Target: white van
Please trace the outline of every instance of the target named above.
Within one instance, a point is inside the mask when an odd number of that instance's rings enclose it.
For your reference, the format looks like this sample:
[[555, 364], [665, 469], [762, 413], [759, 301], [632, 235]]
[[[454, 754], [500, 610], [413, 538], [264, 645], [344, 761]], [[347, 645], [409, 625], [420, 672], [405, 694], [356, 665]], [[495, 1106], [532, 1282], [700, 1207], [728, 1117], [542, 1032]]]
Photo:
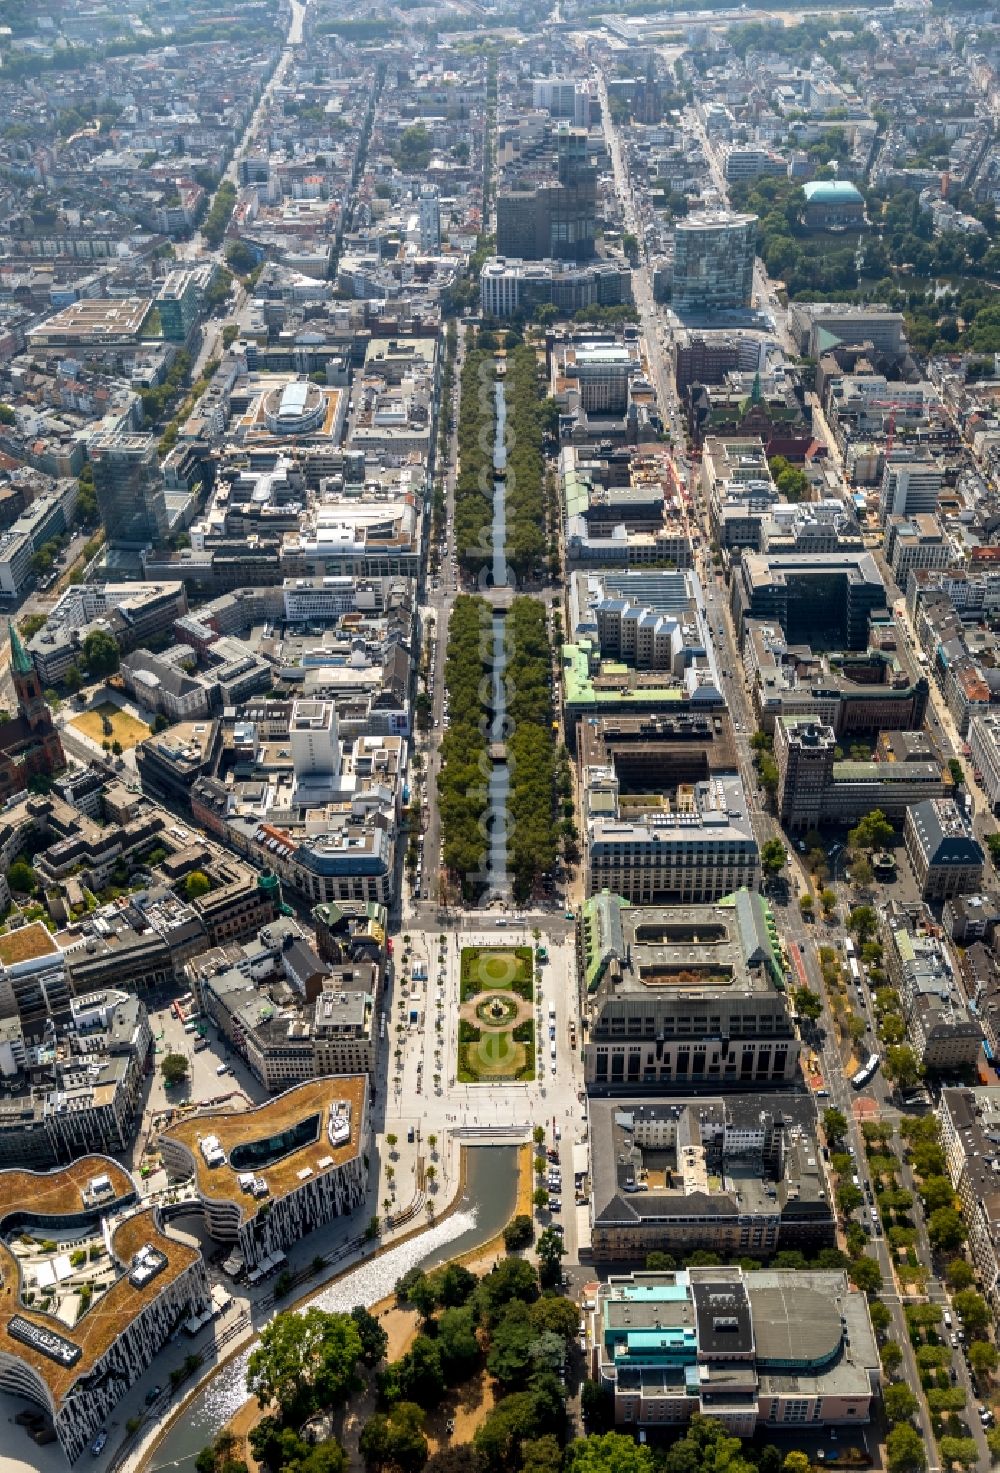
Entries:
[[557, 1054], [557, 1049], [554, 1041], [550, 1046], [550, 1057], [553, 1062], [556, 1060]]

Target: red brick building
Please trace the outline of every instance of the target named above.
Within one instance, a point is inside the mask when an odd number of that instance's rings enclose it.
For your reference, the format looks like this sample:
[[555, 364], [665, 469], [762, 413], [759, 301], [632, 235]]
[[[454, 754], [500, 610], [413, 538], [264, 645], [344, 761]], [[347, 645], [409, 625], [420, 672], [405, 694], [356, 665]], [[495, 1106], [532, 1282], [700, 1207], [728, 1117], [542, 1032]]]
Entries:
[[12, 623], [9, 627], [12, 673], [18, 704], [18, 716], [0, 725], [0, 801], [25, 790], [31, 778], [40, 775], [49, 776], [66, 765], [59, 735], [53, 723], [52, 714], [44, 698], [39, 676]]

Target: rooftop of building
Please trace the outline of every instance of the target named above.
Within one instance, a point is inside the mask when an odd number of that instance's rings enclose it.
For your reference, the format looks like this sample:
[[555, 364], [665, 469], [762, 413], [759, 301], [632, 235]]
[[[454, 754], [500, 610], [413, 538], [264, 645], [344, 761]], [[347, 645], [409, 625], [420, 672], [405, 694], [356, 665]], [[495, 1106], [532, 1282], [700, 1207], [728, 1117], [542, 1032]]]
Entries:
[[670, 1273], [639, 1273], [626, 1277], [612, 1277], [599, 1295], [603, 1348], [617, 1367], [619, 1384], [648, 1370], [659, 1377], [661, 1352], [693, 1364], [697, 1356], [705, 1385], [724, 1384], [727, 1362], [734, 1352], [752, 1355], [761, 1393], [788, 1392], [800, 1385], [815, 1392], [818, 1381], [825, 1393], [868, 1396], [879, 1369], [879, 1354], [864, 1295], [850, 1288], [846, 1276], [838, 1271], [745, 1270], [738, 1268], [694, 1268]]
[[970, 1184], [980, 1201], [994, 1236], [1000, 1239], [1000, 1085], [946, 1088], [941, 1093], [942, 1109], [950, 1119], [958, 1138]]
[[432, 337], [410, 337], [388, 338], [372, 337], [366, 348], [364, 369], [366, 373], [380, 372], [389, 367], [408, 365], [412, 362], [420, 363], [428, 370], [433, 367], [437, 350], [437, 339]]
[[28, 332], [29, 339], [36, 338], [43, 343], [52, 338], [87, 340], [99, 342], [103, 339], [111, 340], [123, 337], [137, 337], [153, 303], [149, 297], [104, 298], [91, 297], [78, 300], [55, 312]]
[[[610, 1225], [702, 1217], [772, 1216], [782, 1213], [822, 1217], [831, 1212], [816, 1134], [816, 1112], [809, 1096], [769, 1094], [663, 1101], [594, 1098], [590, 1107], [594, 1224]], [[782, 1139], [782, 1151], [767, 1162], [762, 1155], [765, 1135], [778, 1132]]]
[[9, 968], [27, 962], [39, 960], [46, 957], [56, 958], [61, 954], [59, 947], [41, 921], [33, 921], [28, 924], [0, 935], [0, 963]]
[[[126, 1325], [170, 1283], [200, 1258], [197, 1248], [165, 1236], [156, 1226], [153, 1209], [145, 1209], [119, 1223], [112, 1231], [111, 1248], [121, 1274], [71, 1329], [60, 1319], [23, 1303], [19, 1261], [4, 1241], [0, 1241], [0, 1350], [29, 1365], [47, 1386], [57, 1406], [80, 1376], [84, 1378], [112, 1345]], [[0, 1234], [20, 1233], [37, 1218], [46, 1235], [56, 1231], [52, 1219], [84, 1216], [99, 1233], [101, 1219], [111, 1211], [136, 1201], [135, 1185], [127, 1171], [105, 1156], [84, 1156], [71, 1165], [46, 1173], [17, 1170], [0, 1172]], [[132, 1260], [147, 1246], [167, 1260], [152, 1277], [137, 1283]]]
[[727, 712], [714, 713], [686, 709], [677, 713], [647, 714], [618, 713], [589, 719], [581, 727], [579, 742], [581, 768], [613, 764], [623, 785], [631, 763], [641, 764], [643, 771], [654, 758], [670, 764], [672, 759], [684, 761], [700, 758], [704, 777], [710, 772], [734, 772], [738, 767], [732, 723]]
[[873, 585], [884, 591], [884, 585], [875, 560], [870, 552], [845, 550], [830, 553], [788, 552], [767, 555], [749, 552], [743, 555], [744, 578], [748, 585], [767, 585], [786, 581], [788, 577], [816, 577], [842, 574], [850, 581]]
[[577, 706], [593, 706], [611, 704], [640, 711], [652, 701], [685, 703], [687, 696], [686, 688], [667, 671], [638, 671], [620, 662], [603, 661], [596, 675], [591, 666], [591, 652], [589, 640], [562, 646], [562, 666], [567, 703]]
[[594, 991], [604, 981], [614, 995], [661, 996], [674, 993], [687, 997], [710, 996], [738, 990], [767, 992], [773, 990], [783, 977], [780, 943], [773, 913], [764, 897], [753, 891], [741, 890], [717, 903], [682, 907], [636, 906], [604, 890], [585, 901], [582, 914], [582, 951], [588, 991]]
[[606, 768], [591, 768], [585, 774], [585, 811], [591, 842], [617, 843], [670, 841], [675, 843], [708, 839], [719, 842], [736, 839], [754, 842], [753, 830], [746, 793], [740, 775], [736, 773], [713, 773], [708, 778], [688, 784], [677, 783], [675, 790], [634, 796], [621, 793], [617, 777]]
[[807, 204], [830, 204], [863, 203], [863, 198], [855, 185], [848, 180], [817, 180], [807, 182], [802, 186]]
[[758, 686], [766, 700], [786, 694], [793, 696], [817, 694], [825, 698], [847, 698], [869, 692], [886, 697], [895, 692], [903, 700], [912, 695], [913, 687], [906, 671], [893, 651], [869, 647], [868, 651], [816, 651], [807, 643], [789, 641], [781, 624], [773, 618], [748, 618], [745, 622], [745, 643], [753, 658]]
[[691, 211], [676, 222], [675, 229], [679, 234], [685, 234], [693, 231], [710, 229], [719, 230], [734, 230], [747, 228], [757, 223], [757, 217], [752, 214], [739, 213], [722, 209], [706, 209]]
[[[201, 1111], [171, 1124], [161, 1133], [166, 1140], [181, 1143], [191, 1156], [198, 1193], [210, 1200], [228, 1200], [239, 1207], [244, 1222], [256, 1214], [261, 1201], [280, 1199], [298, 1189], [309, 1179], [355, 1159], [363, 1147], [362, 1132], [367, 1106], [367, 1079], [364, 1075], [326, 1076], [294, 1086], [275, 1098], [244, 1112]], [[253, 1183], [264, 1183], [259, 1197]]]
[[149, 737], [141, 745], [141, 749], [153, 752], [181, 770], [189, 768], [193, 771], [198, 769], [209, 757], [218, 728], [218, 721], [206, 717], [202, 720], [176, 723], [160, 734]]
[[972, 832], [964, 815], [952, 798], [930, 799], [910, 807], [907, 817], [929, 862], [934, 865], [975, 865], [984, 863], [984, 852]]

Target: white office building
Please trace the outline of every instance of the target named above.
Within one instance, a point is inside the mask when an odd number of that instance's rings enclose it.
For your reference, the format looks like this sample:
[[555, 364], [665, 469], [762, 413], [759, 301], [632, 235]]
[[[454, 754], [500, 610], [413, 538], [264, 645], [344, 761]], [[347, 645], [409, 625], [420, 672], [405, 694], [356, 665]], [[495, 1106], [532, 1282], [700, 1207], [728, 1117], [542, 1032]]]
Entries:
[[299, 700], [293, 703], [289, 732], [292, 759], [296, 780], [324, 777], [334, 777], [340, 772], [340, 749], [336, 709], [332, 702], [320, 700]]
[[884, 471], [881, 490], [880, 507], [883, 522], [890, 516], [906, 517], [921, 513], [935, 513], [943, 479], [942, 465], [928, 455], [909, 456], [906, 452], [893, 451], [887, 460]]

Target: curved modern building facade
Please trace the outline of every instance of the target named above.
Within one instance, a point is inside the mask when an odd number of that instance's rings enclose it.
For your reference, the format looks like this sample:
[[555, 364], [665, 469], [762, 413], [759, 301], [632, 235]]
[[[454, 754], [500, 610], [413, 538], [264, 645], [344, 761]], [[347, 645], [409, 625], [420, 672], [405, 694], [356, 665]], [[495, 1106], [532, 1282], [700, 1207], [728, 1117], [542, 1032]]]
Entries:
[[677, 314], [683, 316], [710, 317], [720, 313], [742, 311], [751, 306], [757, 216], [723, 211], [694, 212], [678, 222], [675, 229], [673, 277], [671, 304]]
[[367, 1192], [368, 1080], [364, 1074], [321, 1077], [296, 1086], [255, 1108], [238, 1114], [206, 1110], [177, 1121], [160, 1134], [159, 1142], [164, 1164], [173, 1175], [192, 1178], [208, 1232], [218, 1241], [233, 1245], [247, 1270], [258, 1268], [309, 1232], [362, 1206]]
[[262, 413], [269, 430], [276, 434], [295, 435], [308, 433], [323, 423], [327, 406], [326, 397], [314, 383], [306, 381], [294, 381], [270, 391], [264, 397], [262, 404]]
[[141, 1208], [133, 1178], [110, 1157], [88, 1155], [67, 1167], [44, 1173], [18, 1170], [0, 1172], [0, 1389], [33, 1403], [51, 1418], [56, 1437], [70, 1463], [77, 1459], [103, 1427], [120, 1400], [184, 1321], [205, 1309], [210, 1294], [203, 1262], [198, 1249], [165, 1236], [157, 1208]]

